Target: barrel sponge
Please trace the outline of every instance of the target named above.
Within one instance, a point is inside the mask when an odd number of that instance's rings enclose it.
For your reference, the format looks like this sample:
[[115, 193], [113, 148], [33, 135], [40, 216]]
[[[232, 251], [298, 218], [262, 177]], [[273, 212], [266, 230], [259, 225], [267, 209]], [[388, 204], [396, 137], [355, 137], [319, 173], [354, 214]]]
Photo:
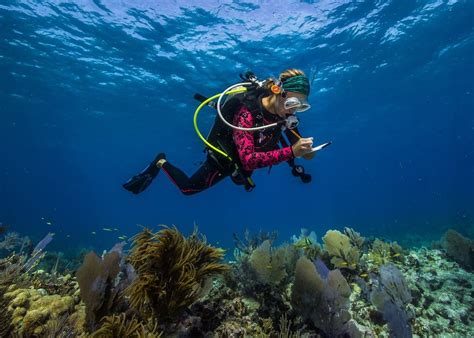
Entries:
[[349, 237], [336, 230], [328, 230], [323, 239], [325, 244], [325, 248], [331, 257], [331, 262], [334, 266], [338, 268], [342, 268], [351, 270], [355, 270], [359, 262], [360, 256], [360, 250], [356, 246], [352, 245]]

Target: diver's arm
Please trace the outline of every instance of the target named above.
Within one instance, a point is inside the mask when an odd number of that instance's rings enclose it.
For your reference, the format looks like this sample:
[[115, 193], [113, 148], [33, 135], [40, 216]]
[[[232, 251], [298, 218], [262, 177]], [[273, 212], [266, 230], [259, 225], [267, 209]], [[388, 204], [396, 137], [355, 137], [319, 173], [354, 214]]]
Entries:
[[[245, 170], [252, 170], [288, 161], [290, 159], [294, 158], [292, 147], [288, 146], [280, 149], [264, 152], [256, 152], [254, 144], [254, 136], [252, 132], [235, 130], [233, 132], [233, 137], [242, 165]], [[234, 125], [241, 127], [248, 128], [253, 127], [253, 117], [249, 110], [244, 106], [242, 106], [234, 118]]]
[[[298, 142], [298, 141], [301, 137], [301, 134], [297, 128], [293, 128], [295, 129], [285, 129], [285, 134], [289, 141], [291, 145], [293, 145]], [[312, 152], [302, 155], [302, 156], [304, 159], [309, 160], [315, 157], [316, 152]], [[283, 134], [282, 137], [283, 139]]]

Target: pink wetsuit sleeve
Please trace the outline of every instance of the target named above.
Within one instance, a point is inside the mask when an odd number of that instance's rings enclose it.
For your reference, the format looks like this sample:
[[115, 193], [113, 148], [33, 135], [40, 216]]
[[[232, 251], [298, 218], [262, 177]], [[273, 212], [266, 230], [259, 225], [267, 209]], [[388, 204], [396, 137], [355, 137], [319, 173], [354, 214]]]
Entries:
[[[277, 164], [294, 158], [291, 146], [280, 149], [264, 152], [255, 152], [254, 137], [253, 132], [234, 130], [233, 133], [233, 138], [242, 164], [244, 169], [250, 171], [255, 169]], [[248, 128], [253, 127], [253, 116], [245, 106], [242, 106], [234, 117], [234, 125], [241, 127]]]

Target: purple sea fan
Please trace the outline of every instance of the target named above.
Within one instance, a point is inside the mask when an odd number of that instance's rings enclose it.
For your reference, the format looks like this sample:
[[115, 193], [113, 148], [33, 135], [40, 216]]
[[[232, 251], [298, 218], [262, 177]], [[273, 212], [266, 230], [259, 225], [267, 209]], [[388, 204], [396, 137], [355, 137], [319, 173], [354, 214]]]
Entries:
[[401, 338], [412, 337], [412, 332], [408, 316], [405, 310], [405, 305], [411, 301], [411, 296], [405, 280], [401, 272], [393, 264], [385, 265], [380, 268], [380, 278], [374, 279], [374, 286], [371, 292], [370, 297], [372, 303], [378, 310], [388, 324], [392, 337]]

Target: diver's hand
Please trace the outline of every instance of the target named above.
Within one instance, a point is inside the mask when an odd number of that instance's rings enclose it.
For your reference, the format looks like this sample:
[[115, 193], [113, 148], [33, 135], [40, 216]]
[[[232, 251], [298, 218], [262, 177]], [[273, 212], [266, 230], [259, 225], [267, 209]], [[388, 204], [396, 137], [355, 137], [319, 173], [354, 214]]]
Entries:
[[303, 138], [299, 139], [296, 143], [292, 145], [292, 149], [294, 156], [298, 158], [310, 153], [312, 150], [313, 138], [311, 137], [309, 138]]
[[313, 159], [317, 152], [318, 151], [313, 151], [304, 155], [303, 156], [304, 159], [309, 160]]

